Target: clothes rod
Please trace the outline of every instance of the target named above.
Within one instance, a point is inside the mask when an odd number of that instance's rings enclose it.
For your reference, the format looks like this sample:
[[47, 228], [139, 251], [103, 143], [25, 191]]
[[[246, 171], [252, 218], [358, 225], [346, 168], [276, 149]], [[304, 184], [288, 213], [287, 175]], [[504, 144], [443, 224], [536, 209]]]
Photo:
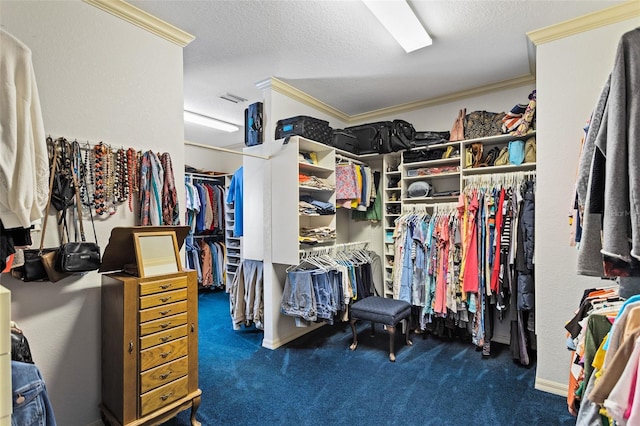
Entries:
[[303, 249], [299, 252], [306, 254], [315, 253], [329, 253], [350, 248], [355, 247], [362, 246], [363, 249], [368, 247], [370, 241], [358, 241], [360, 242], [339, 243], [330, 246], [314, 247], [307, 249]]
[[270, 157], [260, 155], [256, 154], [242, 152], [220, 147], [192, 142], [184, 140], [184, 145], [189, 145], [217, 151], [229, 153], [239, 155], [247, 156], [261, 159], [265, 160], [269, 160]]
[[358, 164], [364, 166], [368, 166], [367, 164], [361, 161], [344, 156], [339, 154], [335, 154], [336, 159], [339, 160], [346, 162]]

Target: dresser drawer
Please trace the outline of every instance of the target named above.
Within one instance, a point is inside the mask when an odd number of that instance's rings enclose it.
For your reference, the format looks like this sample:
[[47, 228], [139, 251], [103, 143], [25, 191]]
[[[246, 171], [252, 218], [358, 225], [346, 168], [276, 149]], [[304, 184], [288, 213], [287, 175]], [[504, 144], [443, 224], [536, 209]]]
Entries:
[[140, 295], [142, 296], [173, 290], [179, 289], [187, 287], [187, 280], [186, 276], [180, 276], [182, 277], [177, 277], [165, 279], [149, 281], [145, 281], [140, 283]]
[[140, 309], [145, 309], [162, 305], [164, 305], [188, 299], [187, 298], [187, 288], [178, 290], [171, 291], [140, 297]]
[[188, 377], [184, 377], [174, 381], [144, 394], [140, 398], [140, 415], [144, 416], [178, 399], [187, 395], [188, 391]]
[[140, 337], [145, 336], [154, 333], [170, 329], [171, 328], [186, 324], [188, 319], [187, 311], [179, 314], [156, 320], [147, 322], [140, 324]]
[[186, 325], [173, 328], [160, 332], [156, 333], [140, 338], [140, 350], [146, 349], [159, 344], [166, 343], [172, 340], [187, 336], [187, 332], [188, 326]]
[[147, 349], [141, 351], [140, 356], [140, 370], [141, 372], [187, 355], [188, 349], [188, 338], [186, 337], [175, 340]]
[[141, 374], [141, 393], [144, 393], [163, 385], [188, 374], [189, 365], [187, 356], [186, 356], [176, 360], [149, 370]]
[[139, 315], [139, 319], [140, 323], [151, 321], [156, 319], [163, 318], [180, 313], [186, 312], [187, 308], [187, 300], [171, 304], [163, 305], [153, 308], [147, 309], [140, 311]]

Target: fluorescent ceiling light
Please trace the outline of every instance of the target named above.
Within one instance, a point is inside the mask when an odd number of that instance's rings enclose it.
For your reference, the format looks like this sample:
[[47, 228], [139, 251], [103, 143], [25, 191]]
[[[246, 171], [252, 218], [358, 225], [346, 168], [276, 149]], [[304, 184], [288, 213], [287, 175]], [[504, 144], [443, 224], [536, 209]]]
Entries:
[[363, 0], [364, 3], [402, 47], [408, 53], [432, 44], [432, 40], [406, 1], [407, 0]]
[[239, 130], [239, 126], [210, 117], [189, 111], [185, 110], [184, 113], [184, 120], [188, 122], [224, 131], [229, 132], [234, 132]]

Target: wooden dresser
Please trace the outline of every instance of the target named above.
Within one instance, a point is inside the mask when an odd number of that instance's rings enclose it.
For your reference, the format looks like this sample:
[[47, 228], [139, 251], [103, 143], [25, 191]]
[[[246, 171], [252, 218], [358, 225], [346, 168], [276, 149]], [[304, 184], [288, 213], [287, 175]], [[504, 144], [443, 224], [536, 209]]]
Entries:
[[197, 426], [196, 413], [200, 403], [201, 391], [198, 387], [198, 290], [197, 275], [195, 271], [182, 271], [150, 276], [137, 276], [119, 272], [102, 275], [101, 297], [102, 359], [102, 401], [100, 408], [103, 422], [108, 425], [155, 425], [160, 424], [175, 416], [180, 411], [191, 408], [191, 425]]

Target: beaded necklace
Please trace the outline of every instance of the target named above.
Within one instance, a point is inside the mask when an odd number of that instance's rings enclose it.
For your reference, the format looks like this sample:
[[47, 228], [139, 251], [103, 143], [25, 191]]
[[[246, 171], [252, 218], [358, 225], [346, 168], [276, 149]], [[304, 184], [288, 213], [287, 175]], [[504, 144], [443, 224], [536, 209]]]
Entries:
[[134, 148], [129, 148], [126, 153], [127, 159], [127, 165], [128, 173], [127, 177], [128, 183], [128, 202], [129, 210], [133, 213], [133, 197], [138, 194], [138, 168], [137, 153]]
[[93, 198], [96, 214], [102, 215], [106, 212], [105, 207], [105, 170], [104, 159], [106, 151], [103, 142], [101, 142], [95, 146], [93, 150], [95, 168], [94, 166], [95, 189]]

